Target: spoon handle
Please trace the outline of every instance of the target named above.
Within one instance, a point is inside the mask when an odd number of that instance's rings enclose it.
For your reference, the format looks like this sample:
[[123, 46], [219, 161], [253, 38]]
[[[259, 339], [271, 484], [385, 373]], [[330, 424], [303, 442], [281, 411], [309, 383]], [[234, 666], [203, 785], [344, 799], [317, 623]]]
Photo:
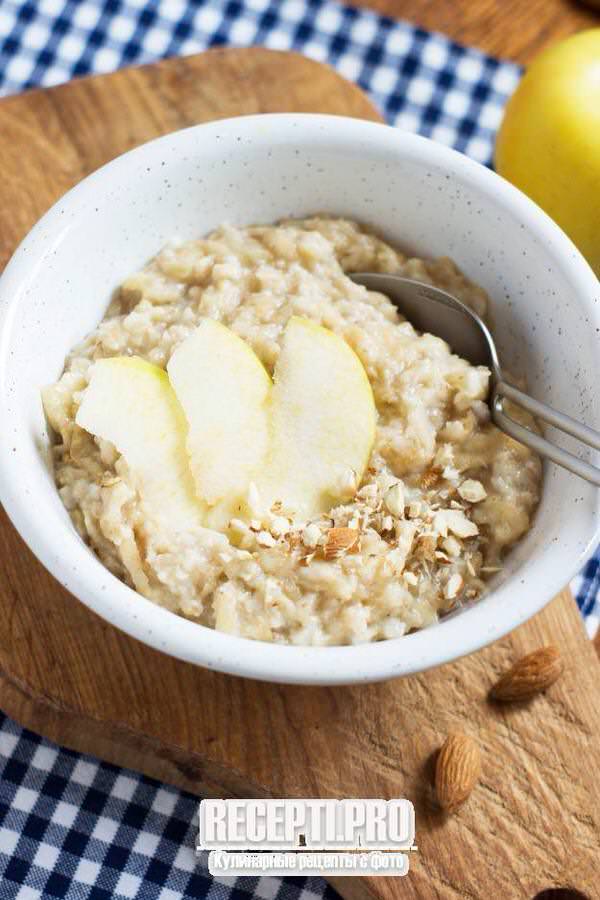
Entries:
[[600, 486], [600, 469], [586, 462], [575, 455], [552, 443], [540, 435], [512, 419], [504, 410], [504, 400], [510, 399], [542, 421], [574, 437], [590, 448], [600, 450], [600, 433], [522, 392], [513, 386], [501, 381], [496, 387], [492, 403], [492, 419], [499, 428], [534, 451], [567, 469], [595, 485]]
[[588, 446], [600, 450], [600, 433], [565, 414], [555, 410], [551, 407], [529, 396], [513, 386], [502, 381], [496, 388], [496, 393], [511, 400], [543, 421], [576, 438]]

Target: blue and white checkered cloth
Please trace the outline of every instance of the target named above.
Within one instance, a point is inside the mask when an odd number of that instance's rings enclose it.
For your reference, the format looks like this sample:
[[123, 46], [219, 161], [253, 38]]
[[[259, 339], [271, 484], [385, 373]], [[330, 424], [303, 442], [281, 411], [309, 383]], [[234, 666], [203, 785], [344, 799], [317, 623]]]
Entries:
[[90, 72], [106, 72], [127, 64], [148, 62], [163, 56], [188, 54], [218, 45], [261, 45], [274, 49], [292, 49], [334, 66], [340, 73], [367, 91], [391, 123], [447, 143], [485, 163], [490, 159], [493, 139], [505, 101], [518, 82], [520, 68], [458, 45], [443, 37], [386, 17], [324, 0], [195, 0], [41, 0], [26, 2], [3, 0], [0, 4], [0, 93], [10, 93], [34, 86], [50, 86]]
[[[125, 64], [148, 62], [163, 56], [189, 54], [217, 45], [261, 45], [276, 49], [293, 49], [334, 66], [341, 74], [358, 83], [373, 99], [390, 123], [451, 145], [484, 163], [490, 162], [494, 136], [505, 102], [518, 81], [520, 69], [413, 26], [326, 0], [99, 0], [0, 0], [0, 94], [8, 94], [31, 87], [57, 84], [80, 74], [107, 72]], [[196, 801], [194, 797], [138, 775], [56, 747], [5, 718], [0, 720], [0, 900], [35, 900], [56, 897], [72, 900], [109, 900], [115, 898], [146, 900], [179, 900], [209, 896], [215, 900], [238, 900], [250, 896], [267, 900], [333, 900], [334, 892], [319, 879], [237, 878], [213, 879], [194, 854]], [[595, 555], [573, 586], [591, 634], [599, 622], [597, 599], [600, 589], [600, 555]]]

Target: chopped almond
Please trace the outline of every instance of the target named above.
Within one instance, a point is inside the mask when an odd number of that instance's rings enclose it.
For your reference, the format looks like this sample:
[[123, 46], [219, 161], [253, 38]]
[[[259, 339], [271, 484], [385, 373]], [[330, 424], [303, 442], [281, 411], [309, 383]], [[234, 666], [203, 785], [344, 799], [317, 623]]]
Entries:
[[335, 558], [344, 552], [351, 552], [358, 549], [358, 542], [359, 534], [358, 530], [346, 527], [335, 527], [328, 530], [326, 542], [323, 548], [323, 555], [326, 560], [330, 560]]

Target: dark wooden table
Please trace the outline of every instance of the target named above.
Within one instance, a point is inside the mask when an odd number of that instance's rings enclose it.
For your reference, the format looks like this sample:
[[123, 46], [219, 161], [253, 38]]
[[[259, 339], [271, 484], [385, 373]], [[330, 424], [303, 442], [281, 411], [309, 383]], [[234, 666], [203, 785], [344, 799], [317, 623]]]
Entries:
[[493, 55], [527, 63], [547, 44], [585, 28], [600, 27], [600, 12], [575, 0], [346, 0], [352, 5], [369, 8], [393, 17], [406, 19], [427, 29], [441, 31], [459, 42], [475, 46]]

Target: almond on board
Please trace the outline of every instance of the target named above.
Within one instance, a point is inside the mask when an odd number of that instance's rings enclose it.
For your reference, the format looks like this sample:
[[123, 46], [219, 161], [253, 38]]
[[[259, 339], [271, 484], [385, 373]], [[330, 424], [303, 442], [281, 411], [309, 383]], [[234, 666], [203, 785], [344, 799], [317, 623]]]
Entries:
[[449, 812], [454, 812], [468, 798], [479, 779], [481, 772], [481, 756], [479, 748], [474, 739], [467, 735], [458, 732], [449, 734], [439, 752], [436, 763], [435, 780], [435, 785], [438, 802], [441, 808]]
[[496, 683], [491, 690], [490, 695], [493, 699], [506, 702], [524, 700], [534, 696], [551, 686], [559, 677], [563, 670], [563, 662], [557, 648], [549, 644], [526, 655], [516, 662]]

